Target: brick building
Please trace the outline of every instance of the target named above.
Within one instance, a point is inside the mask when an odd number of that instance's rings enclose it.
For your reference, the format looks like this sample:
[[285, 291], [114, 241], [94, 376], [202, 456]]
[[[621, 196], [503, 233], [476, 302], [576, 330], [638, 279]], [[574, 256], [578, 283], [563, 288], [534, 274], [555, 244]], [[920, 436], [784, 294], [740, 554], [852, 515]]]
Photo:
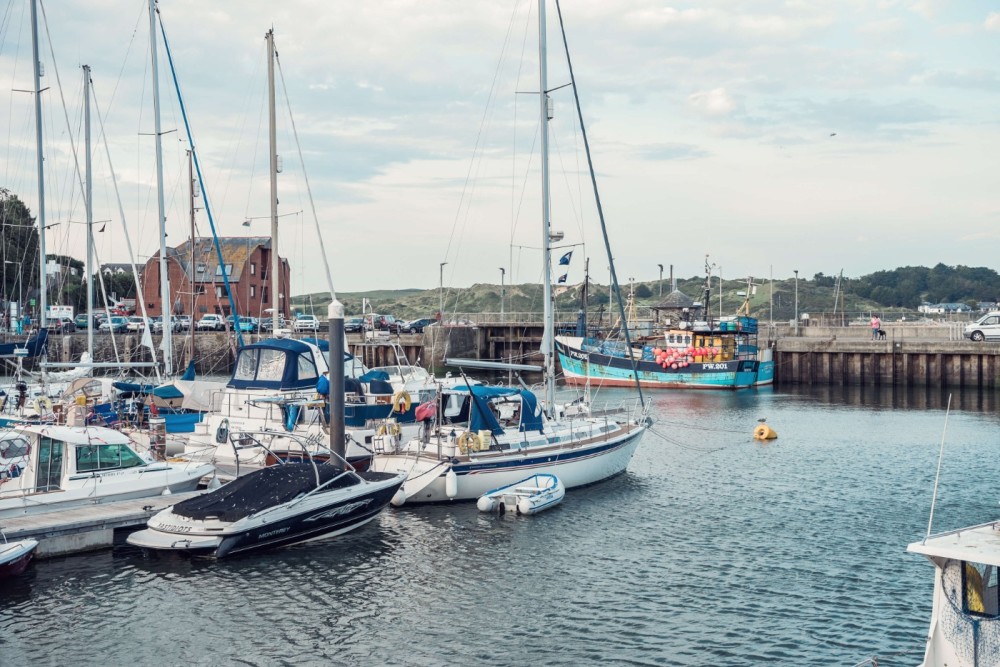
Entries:
[[[167, 248], [167, 264], [173, 313], [191, 315], [196, 322], [205, 313], [232, 314], [213, 238], [207, 237], [194, 238], [194, 258], [192, 266], [191, 239], [175, 248]], [[243, 316], [263, 317], [265, 309], [271, 308], [271, 237], [220, 237], [218, 241], [238, 312]], [[159, 259], [159, 251], [146, 262], [142, 270], [143, 296], [149, 316], [162, 316]], [[281, 270], [279, 298], [282, 313], [287, 318], [289, 314], [288, 292], [290, 269], [287, 260], [279, 258]]]

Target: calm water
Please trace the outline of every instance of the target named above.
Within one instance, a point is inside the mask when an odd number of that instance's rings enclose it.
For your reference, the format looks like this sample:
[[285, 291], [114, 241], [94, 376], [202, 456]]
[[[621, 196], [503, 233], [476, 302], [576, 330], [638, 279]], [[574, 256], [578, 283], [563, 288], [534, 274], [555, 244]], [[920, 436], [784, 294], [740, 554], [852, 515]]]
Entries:
[[[35, 563], [23, 579], [5, 582], [0, 593], [0, 664], [218, 664], [573, 665], [602, 663], [644, 665], [852, 665], [875, 654], [914, 651], [880, 663], [916, 665], [929, 618], [933, 569], [923, 558], [905, 553], [906, 544], [924, 535], [947, 394], [840, 390], [655, 394], [657, 422], [624, 475], [595, 487], [569, 493], [561, 507], [532, 518], [482, 516], [472, 504], [396, 510], [345, 538], [220, 562], [172, 557], [151, 558], [129, 548]], [[998, 414], [993, 396], [956, 395], [948, 425], [935, 527], [941, 530], [997, 518], [1000, 490], [992, 477]], [[750, 435], [762, 416], [781, 436], [771, 443], [755, 443]]]

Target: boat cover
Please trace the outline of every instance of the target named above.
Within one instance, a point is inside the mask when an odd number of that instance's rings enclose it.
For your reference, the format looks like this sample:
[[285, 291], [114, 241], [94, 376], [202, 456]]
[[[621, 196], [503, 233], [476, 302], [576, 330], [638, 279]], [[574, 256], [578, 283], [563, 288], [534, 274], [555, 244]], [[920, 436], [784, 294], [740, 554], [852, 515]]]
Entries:
[[[199, 521], [214, 518], [226, 522], [234, 522], [263, 510], [284, 504], [316, 488], [316, 474], [318, 470], [321, 485], [344, 472], [341, 468], [326, 463], [314, 465], [307, 462], [272, 466], [253, 471], [226, 484], [212, 492], [182, 501], [173, 506], [172, 513]], [[346, 475], [324, 489], [343, 488], [357, 484], [358, 480], [351, 475]]]
[[537, 397], [529, 391], [516, 388], [479, 385], [459, 385], [448, 392], [471, 393], [475, 409], [471, 409], [469, 430], [475, 432], [488, 429], [495, 435], [503, 433], [504, 429], [499, 423], [495, 415], [489, 408], [489, 401], [494, 399], [508, 397], [519, 397], [522, 404], [520, 414], [519, 432], [536, 431], [541, 432], [543, 428], [541, 411], [538, 405]]
[[232, 376], [227, 386], [236, 389], [264, 389], [281, 390], [314, 389], [319, 376], [317, 367], [313, 354], [314, 346], [294, 339], [269, 339], [241, 347]]
[[28, 339], [23, 343], [10, 343], [0, 344], [0, 357], [6, 357], [15, 356], [15, 349], [27, 348], [28, 352], [27, 357], [36, 357], [41, 355], [47, 341], [48, 332], [48, 328], [41, 328], [36, 335]]

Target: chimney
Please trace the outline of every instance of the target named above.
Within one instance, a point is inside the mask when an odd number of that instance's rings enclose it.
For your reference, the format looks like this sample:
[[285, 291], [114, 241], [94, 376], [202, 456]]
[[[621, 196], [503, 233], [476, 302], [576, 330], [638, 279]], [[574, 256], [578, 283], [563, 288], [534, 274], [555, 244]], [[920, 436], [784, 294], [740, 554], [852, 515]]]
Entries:
[[671, 293], [677, 290], [676, 283], [674, 277], [674, 268], [672, 264], [670, 266], [670, 277]]

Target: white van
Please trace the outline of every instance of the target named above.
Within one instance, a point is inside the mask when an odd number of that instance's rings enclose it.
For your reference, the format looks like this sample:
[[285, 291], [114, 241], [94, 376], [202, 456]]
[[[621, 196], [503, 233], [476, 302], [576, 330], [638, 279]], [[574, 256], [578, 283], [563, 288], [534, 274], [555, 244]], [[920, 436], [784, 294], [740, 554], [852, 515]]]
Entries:
[[964, 331], [964, 336], [974, 341], [995, 340], [1000, 339], [1000, 311], [991, 311], [975, 322], [967, 326]]

